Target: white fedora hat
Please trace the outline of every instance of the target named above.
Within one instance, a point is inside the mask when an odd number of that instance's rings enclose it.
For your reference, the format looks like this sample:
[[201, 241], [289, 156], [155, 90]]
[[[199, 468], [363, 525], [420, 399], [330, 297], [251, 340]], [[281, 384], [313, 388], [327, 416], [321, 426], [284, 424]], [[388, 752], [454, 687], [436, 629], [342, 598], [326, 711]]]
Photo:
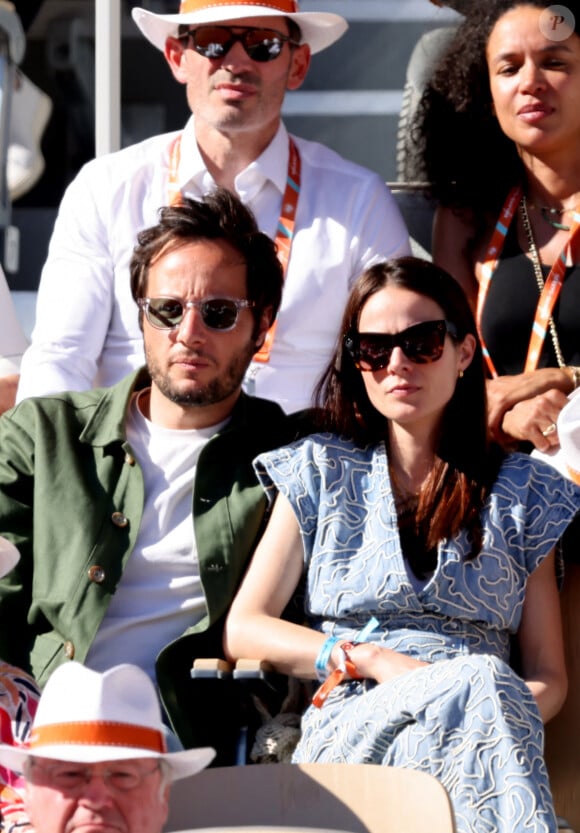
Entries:
[[532, 451], [532, 455], [549, 463], [559, 470], [564, 475], [580, 485], [580, 387], [570, 395], [568, 401], [559, 413], [557, 421], [557, 428], [559, 443], [559, 447], [547, 452]]
[[18, 562], [20, 557], [20, 553], [16, 547], [4, 537], [0, 536], [0, 578], [1, 578], [11, 571]]
[[57, 668], [49, 678], [41, 695], [28, 743], [23, 748], [0, 744], [0, 764], [20, 772], [27, 758], [34, 757], [81, 763], [96, 763], [105, 761], [150, 758], [163, 760], [168, 764], [170, 781], [174, 781], [194, 774], [207, 766], [215, 756], [215, 750], [208, 747], [170, 753], [166, 752], [165, 735], [157, 694], [149, 677], [142, 669], [130, 664], [118, 665], [102, 673], [91, 670], [77, 662], [70, 662]]
[[138, 7], [132, 9], [132, 16], [139, 29], [150, 42], [159, 49], [163, 50], [168, 37], [178, 35], [178, 26], [183, 25], [202, 25], [262, 16], [284, 17], [294, 20], [300, 28], [302, 35], [301, 42], [309, 45], [312, 53], [316, 53], [326, 48], [339, 39], [348, 27], [347, 21], [338, 14], [323, 12], [300, 12], [298, 0], [236, 0], [181, 0], [179, 14], [157, 14]]

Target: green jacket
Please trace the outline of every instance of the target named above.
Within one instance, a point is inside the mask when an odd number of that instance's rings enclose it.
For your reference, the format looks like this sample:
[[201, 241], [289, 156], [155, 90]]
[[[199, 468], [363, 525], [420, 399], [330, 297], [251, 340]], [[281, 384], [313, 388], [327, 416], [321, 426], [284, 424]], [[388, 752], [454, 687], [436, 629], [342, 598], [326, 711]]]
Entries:
[[[71, 658], [83, 663], [136, 541], [144, 504], [143, 475], [125, 438], [125, 418], [131, 393], [151, 383], [143, 369], [113, 387], [78, 393], [67, 393], [25, 400], [0, 418], [0, 533], [15, 543], [22, 555], [18, 567], [0, 582], [0, 657], [30, 672], [42, 685], [57, 666]], [[198, 740], [190, 725], [197, 717], [191, 710], [190, 669], [193, 656], [221, 655], [221, 623], [265, 522], [266, 500], [250, 463], [257, 453], [286, 443], [296, 436], [295, 422], [274, 403], [241, 394], [228, 426], [207, 443], [199, 457], [193, 495], [193, 520], [202, 581], [208, 609], [206, 617], [163, 650], [156, 661], [160, 693], [172, 724], [186, 746]]]

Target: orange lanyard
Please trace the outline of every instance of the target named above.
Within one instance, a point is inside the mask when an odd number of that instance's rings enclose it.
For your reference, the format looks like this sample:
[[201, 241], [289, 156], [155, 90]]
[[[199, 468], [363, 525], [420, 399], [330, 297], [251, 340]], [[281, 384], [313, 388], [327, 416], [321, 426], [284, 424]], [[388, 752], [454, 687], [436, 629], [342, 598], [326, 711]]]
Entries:
[[[275, 240], [278, 256], [282, 266], [285, 279], [287, 272], [290, 258], [295, 226], [295, 220], [301, 186], [301, 158], [295, 142], [289, 136], [289, 156], [286, 186], [282, 202], [282, 211], [278, 222]], [[181, 148], [181, 133], [172, 141], [169, 152], [168, 196], [169, 204], [174, 205], [180, 203], [182, 195], [178, 185], [178, 172]], [[252, 360], [265, 363], [269, 361], [277, 323], [276, 319], [271, 325], [261, 348], [254, 356]]]
[[[536, 369], [554, 307], [561, 290], [566, 272], [568, 256], [572, 249], [572, 243], [578, 233], [580, 226], [580, 214], [574, 210], [570, 234], [568, 240], [552, 267], [546, 280], [536, 308], [524, 371], [529, 372]], [[507, 233], [521, 199], [522, 193], [520, 187], [514, 187], [509, 193], [496, 224], [482, 266], [482, 279], [479, 286], [477, 305], [477, 324], [484, 357], [492, 377], [498, 375], [484, 340], [481, 330], [482, 315], [490, 284], [498, 264]]]

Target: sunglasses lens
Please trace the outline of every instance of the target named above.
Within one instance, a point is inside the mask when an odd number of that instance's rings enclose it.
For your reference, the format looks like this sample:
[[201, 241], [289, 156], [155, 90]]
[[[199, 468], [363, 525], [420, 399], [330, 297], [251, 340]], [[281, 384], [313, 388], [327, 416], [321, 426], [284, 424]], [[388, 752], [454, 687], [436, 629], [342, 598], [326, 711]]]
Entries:
[[254, 60], [258, 62], [267, 62], [276, 59], [281, 53], [283, 46], [283, 42], [280, 38], [277, 32], [265, 30], [250, 30], [246, 31], [243, 37], [243, 44], [249, 56]]
[[235, 326], [238, 316], [238, 307], [234, 301], [227, 299], [211, 299], [203, 303], [200, 309], [201, 315], [206, 326], [212, 329], [221, 330], [226, 330], [231, 329]]
[[379, 335], [369, 334], [360, 334], [356, 359], [358, 366], [361, 370], [370, 371], [378, 370], [387, 366], [391, 356], [393, 348], [392, 340], [383, 338]]
[[416, 325], [408, 329], [399, 335], [401, 348], [407, 357], [417, 364], [434, 362], [440, 358], [443, 352], [447, 329], [444, 321], [432, 321]]
[[179, 325], [183, 319], [184, 312], [182, 303], [176, 299], [168, 298], [154, 298], [149, 300], [147, 308], [147, 316], [152, 326], [161, 329], [171, 329]]
[[207, 27], [194, 30], [190, 32], [194, 45], [196, 51], [204, 57], [212, 59], [222, 58], [231, 47], [233, 42], [232, 34], [226, 29], [218, 27]]

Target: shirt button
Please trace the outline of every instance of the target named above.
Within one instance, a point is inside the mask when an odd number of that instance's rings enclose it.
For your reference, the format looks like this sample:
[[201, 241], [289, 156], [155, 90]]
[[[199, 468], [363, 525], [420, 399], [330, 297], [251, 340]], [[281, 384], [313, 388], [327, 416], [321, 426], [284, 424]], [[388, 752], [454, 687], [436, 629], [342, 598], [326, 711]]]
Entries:
[[100, 565], [94, 565], [89, 568], [88, 573], [89, 580], [96, 583], [102, 583], [105, 579], [105, 571]]
[[70, 641], [66, 641], [63, 646], [65, 655], [68, 659], [74, 659], [75, 651], [74, 644]]
[[128, 518], [124, 514], [120, 512], [114, 512], [111, 518], [114, 525], [118, 527], [123, 528], [127, 526], [129, 522]]

